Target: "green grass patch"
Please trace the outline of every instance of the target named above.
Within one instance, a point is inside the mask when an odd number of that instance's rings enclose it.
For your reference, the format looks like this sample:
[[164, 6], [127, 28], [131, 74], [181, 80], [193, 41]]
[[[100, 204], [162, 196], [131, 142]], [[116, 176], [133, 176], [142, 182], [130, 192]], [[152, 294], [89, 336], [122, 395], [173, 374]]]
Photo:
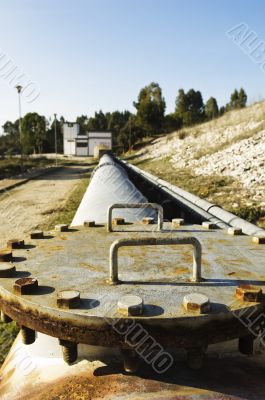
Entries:
[[7, 354], [11, 346], [19, 331], [18, 327], [16, 326], [15, 322], [14, 322], [7, 324], [0, 322], [0, 367], [4, 361]]

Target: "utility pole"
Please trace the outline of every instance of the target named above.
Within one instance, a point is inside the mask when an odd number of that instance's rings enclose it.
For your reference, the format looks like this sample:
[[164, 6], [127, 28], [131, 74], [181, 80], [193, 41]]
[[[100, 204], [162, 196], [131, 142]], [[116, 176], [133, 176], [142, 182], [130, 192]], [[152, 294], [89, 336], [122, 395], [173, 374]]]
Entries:
[[19, 140], [20, 144], [21, 160], [21, 170], [23, 170], [23, 152], [22, 137], [21, 120], [21, 92], [23, 88], [21, 85], [18, 85], [14, 87], [16, 88], [18, 93], [19, 109]]
[[58, 163], [57, 158], [57, 118], [56, 120], [57, 115], [58, 114], [54, 113], [54, 133], [55, 147], [55, 151], [56, 165], [56, 167]]

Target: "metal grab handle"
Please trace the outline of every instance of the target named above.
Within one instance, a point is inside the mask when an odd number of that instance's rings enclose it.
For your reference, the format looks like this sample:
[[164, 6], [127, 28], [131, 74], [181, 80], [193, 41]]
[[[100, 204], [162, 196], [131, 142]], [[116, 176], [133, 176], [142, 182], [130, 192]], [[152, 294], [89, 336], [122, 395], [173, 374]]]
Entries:
[[203, 280], [201, 276], [201, 267], [202, 249], [201, 244], [197, 238], [193, 237], [169, 238], [144, 238], [138, 239], [134, 238], [130, 239], [119, 239], [112, 243], [110, 247], [109, 260], [110, 273], [109, 280], [109, 284], [116, 284], [120, 283], [118, 276], [118, 250], [120, 247], [135, 246], [164, 245], [182, 245], [187, 244], [193, 246], [193, 266], [191, 278], [191, 281], [195, 282], [199, 282]]
[[163, 219], [163, 210], [162, 206], [156, 203], [117, 203], [112, 205], [108, 208], [107, 215], [107, 229], [108, 233], [113, 231], [112, 224], [112, 209], [130, 208], [134, 209], [135, 208], [152, 208], [156, 210], [157, 210], [158, 216], [158, 229], [156, 230], [160, 231], [162, 229]]

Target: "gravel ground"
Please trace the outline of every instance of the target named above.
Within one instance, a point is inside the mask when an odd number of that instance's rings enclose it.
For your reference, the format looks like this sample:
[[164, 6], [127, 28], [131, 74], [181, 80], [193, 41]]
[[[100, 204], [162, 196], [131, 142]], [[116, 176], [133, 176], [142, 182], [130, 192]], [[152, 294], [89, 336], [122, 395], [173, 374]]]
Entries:
[[77, 166], [65, 167], [57, 171], [46, 174], [12, 190], [0, 195], [0, 247], [5, 246], [7, 240], [13, 238], [25, 238], [27, 234], [41, 223], [55, 210], [62, 207], [71, 192], [78, 183], [82, 174], [88, 170], [88, 166]]

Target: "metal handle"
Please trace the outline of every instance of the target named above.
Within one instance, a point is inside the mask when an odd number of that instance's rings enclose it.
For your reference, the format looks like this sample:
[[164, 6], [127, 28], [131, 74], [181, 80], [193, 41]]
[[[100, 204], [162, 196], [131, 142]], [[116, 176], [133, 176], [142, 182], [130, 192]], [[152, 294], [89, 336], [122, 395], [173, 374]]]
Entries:
[[157, 230], [159, 231], [162, 229], [163, 219], [163, 210], [162, 206], [156, 203], [117, 203], [112, 205], [108, 208], [107, 215], [107, 229], [108, 233], [113, 231], [112, 224], [112, 209], [129, 208], [152, 208], [156, 210], [158, 214], [158, 226]]
[[110, 248], [109, 259], [110, 274], [109, 279], [109, 283], [114, 284], [120, 283], [118, 276], [118, 248], [126, 246], [138, 246], [161, 245], [182, 245], [187, 244], [193, 246], [193, 266], [191, 278], [191, 281], [195, 282], [199, 282], [203, 280], [201, 276], [201, 265], [202, 251], [201, 244], [197, 238], [193, 237], [171, 238], [155, 238], [144, 238], [138, 239], [134, 238], [130, 239], [119, 239], [112, 243]]

